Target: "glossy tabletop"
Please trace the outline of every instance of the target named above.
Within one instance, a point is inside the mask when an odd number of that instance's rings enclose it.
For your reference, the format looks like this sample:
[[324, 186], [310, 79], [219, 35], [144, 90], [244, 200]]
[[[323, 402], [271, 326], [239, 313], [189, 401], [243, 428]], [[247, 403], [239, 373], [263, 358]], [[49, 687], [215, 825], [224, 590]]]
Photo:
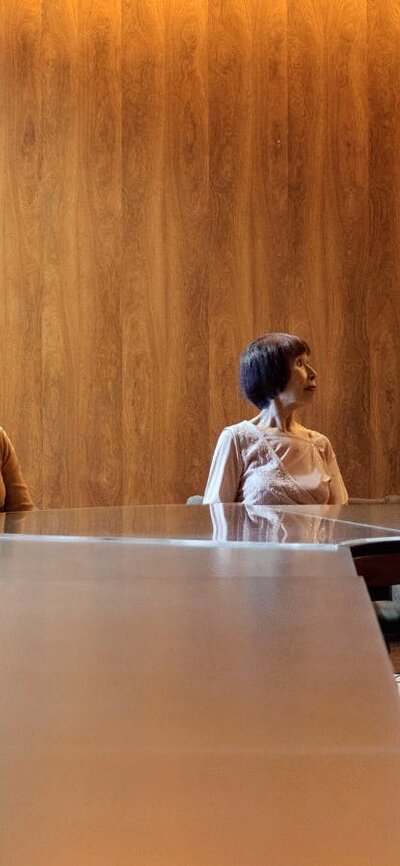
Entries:
[[400, 706], [389, 663], [363, 582], [354, 572], [349, 550], [321, 546], [313, 550], [278, 546], [242, 546], [134, 543], [129, 540], [15, 538], [3, 537], [0, 547], [0, 862], [11, 866], [227, 866], [351, 866], [398, 866], [400, 827], [397, 816], [400, 793]]
[[400, 505], [350, 505], [345, 507], [323, 506], [248, 507], [238, 504], [208, 506], [173, 505], [169, 506], [131, 506], [42, 511], [0, 515], [0, 530], [5, 534], [90, 537], [128, 537], [132, 540], [187, 541], [202, 543], [271, 543], [308, 545], [323, 544], [339, 545], [370, 538], [400, 537]]

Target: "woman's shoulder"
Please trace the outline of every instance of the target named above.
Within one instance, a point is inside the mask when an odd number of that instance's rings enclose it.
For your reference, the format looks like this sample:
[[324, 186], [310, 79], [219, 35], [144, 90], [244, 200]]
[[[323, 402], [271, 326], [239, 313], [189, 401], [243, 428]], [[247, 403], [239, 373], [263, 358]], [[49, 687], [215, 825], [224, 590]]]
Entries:
[[250, 422], [245, 420], [232, 425], [226, 426], [219, 435], [218, 444], [219, 449], [226, 449], [235, 448], [238, 454], [242, 454], [251, 447], [255, 447], [260, 440], [260, 431]]
[[2, 445], [10, 443], [10, 440], [6, 432], [3, 427], [0, 426], [0, 444]]
[[330, 460], [334, 455], [333, 448], [329, 438], [324, 434], [318, 431], [310, 430], [309, 432], [311, 435], [310, 440], [324, 457], [325, 459]]
[[312, 429], [307, 428], [300, 424], [298, 424], [296, 429], [296, 433], [303, 438], [307, 439], [319, 447], [326, 447], [330, 446], [330, 442], [327, 436], [320, 432]]
[[0, 462], [2, 466], [6, 460], [7, 460], [10, 454], [12, 447], [11, 442], [5, 430], [0, 425]]
[[235, 424], [227, 426], [222, 430], [221, 435], [222, 436], [233, 439], [240, 439], [238, 440], [257, 437], [259, 434], [258, 428], [249, 421], [245, 420]]

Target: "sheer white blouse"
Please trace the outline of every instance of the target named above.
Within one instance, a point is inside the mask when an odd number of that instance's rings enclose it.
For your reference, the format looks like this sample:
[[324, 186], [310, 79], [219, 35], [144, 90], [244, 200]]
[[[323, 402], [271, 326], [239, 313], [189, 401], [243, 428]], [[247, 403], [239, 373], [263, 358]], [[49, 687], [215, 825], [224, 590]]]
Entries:
[[346, 504], [349, 498], [332, 447], [327, 437], [315, 431], [300, 428], [301, 432], [285, 433], [273, 428], [262, 429], [249, 420], [225, 428], [220, 435], [213, 457], [204, 497], [204, 504], [219, 502], [244, 502], [249, 505], [310, 504]]

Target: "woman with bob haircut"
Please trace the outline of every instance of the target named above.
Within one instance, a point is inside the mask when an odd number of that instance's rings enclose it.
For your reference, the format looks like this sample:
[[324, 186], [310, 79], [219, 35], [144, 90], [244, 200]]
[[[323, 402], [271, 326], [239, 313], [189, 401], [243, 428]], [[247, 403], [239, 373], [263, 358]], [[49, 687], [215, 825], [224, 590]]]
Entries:
[[283, 333], [269, 333], [255, 340], [245, 349], [240, 360], [240, 382], [243, 395], [260, 410], [256, 417], [225, 428], [220, 435], [213, 457], [203, 502], [207, 504], [218, 502], [243, 502], [249, 505], [310, 504], [346, 504], [348, 500], [347, 492], [330, 442], [323, 434], [306, 428], [296, 420], [295, 413], [312, 400], [316, 389], [316, 373], [309, 363], [310, 347], [299, 337]]

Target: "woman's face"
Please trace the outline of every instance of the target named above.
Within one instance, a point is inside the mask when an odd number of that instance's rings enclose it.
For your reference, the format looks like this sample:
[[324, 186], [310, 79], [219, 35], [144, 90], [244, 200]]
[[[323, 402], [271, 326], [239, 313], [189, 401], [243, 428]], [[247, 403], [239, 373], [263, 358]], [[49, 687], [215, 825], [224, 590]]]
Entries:
[[303, 405], [310, 402], [316, 389], [316, 371], [309, 365], [308, 356], [304, 353], [293, 359], [291, 363], [291, 372], [289, 380], [285, 389], [279, 395], [280, 402], [286, 406], [293, 406], [293, 408]]

